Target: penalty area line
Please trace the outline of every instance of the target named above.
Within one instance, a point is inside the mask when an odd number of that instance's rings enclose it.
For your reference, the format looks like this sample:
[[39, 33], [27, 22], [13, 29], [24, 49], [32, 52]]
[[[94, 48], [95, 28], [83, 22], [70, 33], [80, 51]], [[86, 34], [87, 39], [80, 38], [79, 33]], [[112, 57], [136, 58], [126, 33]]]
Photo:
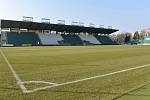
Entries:
[[1, 48], [0, 51], [0, 52], [8, 66], [12, 73], [17, 82], [17, 83], [20, 87], [23, 93], [26, 93], [27, 91], [26, 86], [25, 88], [24, 84], [19, 84], [23, 82], [22, 81], [19, 76], [18, 76], [16, 72], [12, 66], [3, 52]]
[[40, 88], [38, 88], [31, 90], [29, 90], [25, 93], [32, 93], [38, 91], [52, 88], [62, 86], [76, 83], [85, 81], [94, 79], [99, 78], [100, 78], [113, 75], [125, 72], [134, 70], [141, 69], [146, 67], [150, 67], [150, 64], [146, 64], [146, 65], [139, 66], [127, 69], [114, 72], [106, 74], [100, 75], [95, 76], [91, 77], [78, 80], [68, 82], [57, 84], [51, 85], [53, 86], [48, 86]]
[[25, 81], [20, 84], [26, 84], [35, 83], [39, 84], [39, 83], [43, 84], [56, 85], [57, 83], [48, 82], [44, 81]]

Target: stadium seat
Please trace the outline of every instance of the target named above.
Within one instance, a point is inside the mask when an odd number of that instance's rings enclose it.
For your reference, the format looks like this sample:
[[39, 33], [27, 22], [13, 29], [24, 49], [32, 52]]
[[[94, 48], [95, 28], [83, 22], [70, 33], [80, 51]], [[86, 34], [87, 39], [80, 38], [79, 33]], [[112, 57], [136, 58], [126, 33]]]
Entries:
[[40, 39], [42, 44], [45, 45], [60, 45], [59, 41], [63, 41], [63, 39], [60, 34], [38, 34], [38, 35]]
[[102, 44], [92, 35], [79, 35], [79, 37], [85, 42], [83, 43], [88, 42], [91, 44]]
[[109, 38], [111, 37], [105, 36], [100, 36], [96, 35], [95, 37], [96, 37], [98, 41], [102, 44], [116, 44]]
[[19, 46], [27, 44], [32, 45], [38, 45], [38, 44], [40, 41], [36, 33], [32, 32], [20, 32], [22, 33], [14, 32], [8, 32], [7, 35], [7, 40], [8, 44], [13, 44], [15, 46]]
[[74, 34], [67, 34], [69, 35], [62, 34], [62, 36], [64, 39], [64, 44], [73, 45], [83, 45], [83, 42], [79, 36]]

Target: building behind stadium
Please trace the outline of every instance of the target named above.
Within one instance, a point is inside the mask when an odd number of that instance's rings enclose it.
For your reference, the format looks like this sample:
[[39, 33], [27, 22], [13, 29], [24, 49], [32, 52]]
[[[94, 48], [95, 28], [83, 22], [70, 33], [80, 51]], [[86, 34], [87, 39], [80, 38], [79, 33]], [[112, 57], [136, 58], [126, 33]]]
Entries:
[[144, 36], [143, 45], [150, 45], [150, 36]]

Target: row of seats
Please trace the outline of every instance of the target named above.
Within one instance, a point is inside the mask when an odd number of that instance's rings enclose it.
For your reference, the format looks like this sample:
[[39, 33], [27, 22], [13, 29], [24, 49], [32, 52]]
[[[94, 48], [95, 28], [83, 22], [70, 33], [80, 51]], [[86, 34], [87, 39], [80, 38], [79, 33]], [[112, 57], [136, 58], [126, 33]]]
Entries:
[[21, 33], [15, 32], [11, 32], [7, 33], [7, 44], [13, 44], [14, 46], [18, 46], [26, 44], [26, 45], [29, 44], [35, 46], [33, 45], [38, 45], [40, 42], [40, 38], [39, 40], [38, 35], [32, 32], [19, 32]]
[[109, 38], [111, 37], [105, 36], [95, 36], [98, 41], [102, 44], [115, 44], [115, 42], [111, 41], [113, 40]]
[[62, 39], [61, 35], [55, 34], [38, 34], [38, 35], [40, 39], [42, 44], [45, 45], [59, 45], [60, 44], [59, 41], [63, 41], [63, 37]]
[[63, 40], [64, 44], [68, 45], [66, 44], [71, 45], [82, 45], [83, 43], [81, 39], [78, 35], [72, 34], [67, 34], [69, 35], [62, 34], [61, 36], [63, 37], [64, 41]]
[[114, 42], [107, 36], [101, 36], [87, 35], [83, 35], [67, 34], [68, 35], [64, 34], [37, 34], [33, 32], [20, 32], [22, 33], [14, 32], [10, 32], [8, 33], [7, 34], [7, 42], [8, 44], [12, 44], [16, 46], [23, 45], [23, 44], [40, 45], [82, 45], [87, 44], [85, 45], [91, 44], [91, 45], [108, 44], [114, 44]]
[[83, 35], [67, 34], [68, 35], [64, 34], [38, 34], [41, 41], [42, 45], [76, 45], [91, 44], [95, 45], [106, 44], [116, 44], [107, 36], [100, 36], [96, 35], [98, 36], [90, 35]]
[[84, 41], [82, 42], [87, 42], [87, 41], [91, 44], [101, 44], [101, 42], [100, 42], [92, 35], [79, 35], [79, 37]]

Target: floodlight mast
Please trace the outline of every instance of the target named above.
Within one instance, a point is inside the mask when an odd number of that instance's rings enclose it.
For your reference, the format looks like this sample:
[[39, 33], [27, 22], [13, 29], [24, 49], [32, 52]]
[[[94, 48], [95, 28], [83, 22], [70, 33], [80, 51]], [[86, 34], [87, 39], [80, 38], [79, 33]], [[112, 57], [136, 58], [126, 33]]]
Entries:
[[57, 20], [57, 24], [65, 25], [65, 20]]
[[84, 26], [84, 23], [83, 22], [79, 22], [80, 27], [81, 26]]
[[23, 16], [23, 21], [26, 22], [33, 22], [33, 17], [31, 17]]
[[95, 25], [96, 24], [91, 23], [90, 23], [89, 27], [93, 27], [94, 29]]
[[108, 26], [108, 29], [112, 29], [112, 26]]
[[44, 23], [50, 24], [50, 19], [44, 18], [43, 19], [42, 17], [41, 22]]
[[71, 24], [71, 25], [76, 26], [78, 26], [78, 22], [73, 21]]
[[79, 22], [73, 21], [71, 24], [71, 25], [76, 26], [84, 26], [84, 23], [83, 22]]
[[100, 25], [99, 28], [104, 28], [104, 25]]

